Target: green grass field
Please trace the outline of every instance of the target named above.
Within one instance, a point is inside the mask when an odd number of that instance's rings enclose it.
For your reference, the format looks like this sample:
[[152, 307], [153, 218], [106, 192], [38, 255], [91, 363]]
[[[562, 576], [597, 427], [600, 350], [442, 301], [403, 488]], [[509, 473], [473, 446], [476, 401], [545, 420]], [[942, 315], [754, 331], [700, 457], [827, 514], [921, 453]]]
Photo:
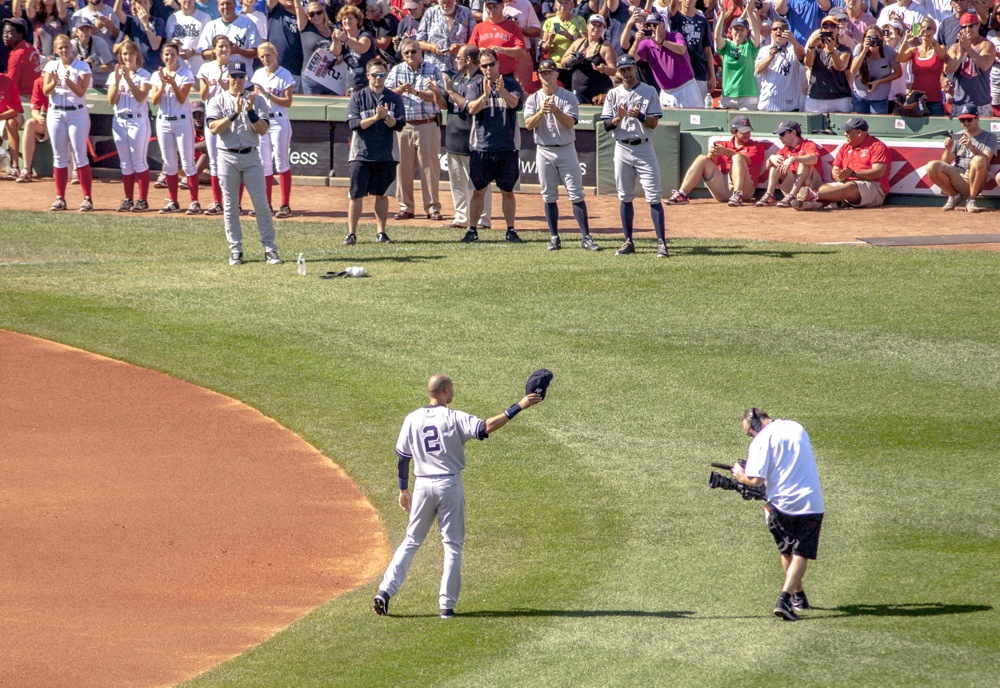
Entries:
[[[189, 683], [194, 686], [995, 686], [1000, 669], [1000, 500], [995, 472], [1000, 421], [1000, 253], [858, 248], [679, 239], [668, 262], [654, 260], [652, 241], [641, 241], [639, 255], [617, 259], [611, 237], [600, 254], [585, 253], [566, 234], [563, 252], [547, 253], [542, 234], [520, 247], [489, 241], [461, 246], [452, 232], [396, 229], [394, 246], [375, 245], [368, 226], [357, 248], [341, 247], [342, 225], [279, 224], [284, 266], [264, 266], [256, 241], [247, 242], [250, 264], [230, 269], [221, 224], [172, 218], [6, 213], [0, 221], [0, 325], [169, 373], [240, 399], [294, 430], [347, 469], [382, 515], [393, 547], [402, 536], [406, 519], [396, 505], [394, 441], [404, 414], [423, 403], [427, 375], [445, 371], [456, 381], [456, 406], [485, 418], [520, 398], [527, 373], [544, 365], [557, 374], [548, 399], [469, 452], [467, 540], [460, 617], [448, 623], [435, 616], [441, 544], [430, 537], [386, 619], [371, 614], [376, 581], [323, 606], [261, 646]], [[738, 417], [751, 404], [804, 423], [816, 449], [827, 507], [819, 559], [805, 579], [815, 610], [793, 625], [770, 614], [782, 576], [758, 506], [707, 486], [710, 461], [734, 461], [746, 452]], [[365, 265], [370, 279], [324, 281], [318, 273]], [[309, 277], [297, 276], [294, 257], [301, 250], [309, 260]]]

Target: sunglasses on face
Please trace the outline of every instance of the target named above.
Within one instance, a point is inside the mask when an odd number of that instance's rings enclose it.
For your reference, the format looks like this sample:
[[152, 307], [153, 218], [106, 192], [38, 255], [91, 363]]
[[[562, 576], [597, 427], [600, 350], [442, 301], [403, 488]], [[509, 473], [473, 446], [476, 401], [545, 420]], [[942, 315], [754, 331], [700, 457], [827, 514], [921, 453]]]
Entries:
[[408, 50], [402, 51], [402, 55], [406, 56], [407, 55], [413, 55], [418, 54], [419, 51], [414, 49], [410, 49], [412, 50]]
[[893, 34], [892, 30], [883, 30], [882, 35], [886, 37], [890, 37], [894, 35]]
[[486, 69], [494, 67], [498, 63], [494, 62], [490, 62], [492, 63], [480, 63], [480, 67]]
[[318, 11], [313, 11], [308, 13], [308, 16], [312, 18], [313, 17], [319, 17], [324, 15], [326, 13], [322, 10], [316, 10]]
[[373, 72], [375, 73], [370, 73], [369, 76], [376, 79], [384, 78], [388, 75], [387, 74], [386, 72]]

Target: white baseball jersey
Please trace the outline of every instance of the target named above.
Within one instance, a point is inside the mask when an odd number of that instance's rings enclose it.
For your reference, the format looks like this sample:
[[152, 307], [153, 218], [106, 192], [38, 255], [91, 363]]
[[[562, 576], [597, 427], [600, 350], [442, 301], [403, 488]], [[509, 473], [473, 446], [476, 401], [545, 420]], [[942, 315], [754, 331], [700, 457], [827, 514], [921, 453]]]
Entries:
[[271, 112], [277, 116], [282, 115], [287, 115], [287, 108], [275, 104], [271, 98], [272, 94], [284, 97], [286, 89], [294, 86], [295, 82], [291, 74], [286, 68], [279, 66], [275, 72], [269, 75], [263, 67], [254, 72], [251, 82], [258, 87], [257, 92], [267, 100]]
[[257, 26], [253, 20], [244, 15], [240, 14], [231, 23], [227, 24], [220, 18], [208, 22], [202, 32], [197, 48], [200, 53], [212, 48], [212, 41], [216, 35], [226, 35], [234, 46], [245, 49], [256, 48], [262, 41]]
[[85, 74], [93, 74], [88, 64], [79, 59], [74, 59], [70, 65], [63, 65], [62, 61], [57, 58], [48, 62], [43, 69], [43, 72], [56, 75], [56, 87], [49, 95], [49, 108], [58, 107], [85, 106], [87, 101], [86, 96], [77, 96], [65, 83], [64, 77], [68, 71], [71, 80], [78, 83]]
[[[110, 91], [118, 90], [118, 101], [114, 107], [116, 115], [131, 114], [140, 114], [148, 111], [148, 106], [145, 100], [141, 103], [137, 102], [127, 84], [124, 80], [118, 82], [117, 71], [112, 73], [108, 86]], [[139, 89], [150, 82], [151, 76], [149, 72], [141, 68], [132, 73], [132, 82]]]
[[[534, 140], [536, 144], [555, 146], [561, 146], [575, 142], [575, 128], [567, 128], [560, 124], [554, 115], [544, 115], [541, 123], [533, 131]], [[575, 122], [579, 122], [579, 101], [573, 93], [564, 88], [560, 88], [553, 95], [557, 109], [572, 116]], [[523, 114], [525, 119], [533, 116], [543, 108], [545, 101], [548, 97], [543, 91], [539, 90], [529, 96], [525, 102]]]
[[199, 80], [205, 80], [208, 85], [208, 92], [204, 102], [206, 102], [217, 96], [220, 92], [228, 90], [228, 73], [233, 64], [221, 65], [216, 61], [210, 61], [202, 64], [197, 74]]
[[487, 438], [485, 421], [473, 415], [441, 405], [423, 407], [412, 412], [404, 420], [396, 445], [397, 455], [404, 460], [413, 459], [415, 477], [435, 477], [460, 474], [465, 467], [464, 445], [471, 439], [483, 440]]
[[747, 476], [765, 479], [768, 501], [783, 513], [794, 515], [823, 513], [825, 511], [816, 462], [809, 436], [802, 425], [792, 420], [776, 419], [766, 425], [751, 441], [745, 471]]
[[[192, 101], [190, 93], [183, 103], [179, 102], [176, 94], [172, 86], [166, 85], [157, 106], [161, 115], [168, 117], [183, 117], [190, 119], [192, 115]], [[194, 84], [194, 77], [187, 67], [180, 67], [174, 76], [177, 87], [182, 87], [186, 84]], [[154, 90], [163, 84], [158, 72], [152, 75], [150, 81]]]

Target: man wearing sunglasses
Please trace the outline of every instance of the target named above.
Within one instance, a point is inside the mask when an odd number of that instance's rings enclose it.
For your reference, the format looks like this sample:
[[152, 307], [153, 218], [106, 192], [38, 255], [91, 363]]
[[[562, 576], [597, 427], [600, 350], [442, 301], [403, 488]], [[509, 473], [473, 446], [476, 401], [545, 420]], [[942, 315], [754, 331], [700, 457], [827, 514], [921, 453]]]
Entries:
[[484, 78], [467, 86], [466, 96], [467, 110], [473, 118], [474, 126], [470, 163], [470, 177], [474, 190], [469, 217], [469, 229], [461, 241], [467, 243], [478, 241], [478, 233], [473, 223], [482, 211], [486, 192], [491, 182], [495, 182], [502, 194], [502, 209], [507, 228], [505, 240], [511, 243], [523, 243], [514, 228], [516, 213], [516, 198], [513, 192], [519, 178], [519, 156], [520, 132], [517, 113], [523, 108], [524, 93], [514, 76], [500, 74], [498, 53], [491, 49], [480, 50], [479, 63]]
[[239, 213], [240, 187], [244, 185], [253, 203], [260, 239], [265, 252], [265, 263], [278, 265], [282, 262], [277, 251], [274, 226], [268, 201], [264, 170], [257, 150], [261, 135], [268, 135], [270, 115], [267, 102], [263, 97], [246, 90], [247, 74], [243, 68], [230, 68], [229, 88], [210, 99], [206, 111], [206, 121], [211, 133], [218, 137], [218, 167], [223, 199], [225, 231], [230, 247], [230, 266], [243, 264], [243, 239]]
[[778, 548], [784, 575], [782, 590], [773, 611], [774, 615], [788, 622], [799, 619], [797, 612], [811, 608], [802, 586], [802, 581], [809, 561], [817, 558], [818, 546], [825, 509], [815, 456], [808, 433], [801, 424], [791, 420], [773, 419], [762, 409], [752, 408], [744, 413], [741, 423], [744, 432], [751, 438], [745, 466], [737, 463], [731, 468], [734, 480], [753, 487], [766, 486], [765, 512], [768, 526]]
[[405, 127], [405, 110], [402, 98], [385, 86], [388, 69], [385, 62], [377, 58], [366, 64], [366, 73], [369, 85], [352, 93], [347, 109], [347, 122], [352, 133], [349, 157], [349, 180], [348, 233], [344, 240], [344, 245], [356, 245], [356, 232], [363, 206], [364, 196], [375, 196], [374, 209], [377, 227], [376, 240], [380, 243], [391, 243], [386, 231], [388, 211], [388, 199], [386, 192], [395, 180], [398, 161], [398, 149], [395, 134]]

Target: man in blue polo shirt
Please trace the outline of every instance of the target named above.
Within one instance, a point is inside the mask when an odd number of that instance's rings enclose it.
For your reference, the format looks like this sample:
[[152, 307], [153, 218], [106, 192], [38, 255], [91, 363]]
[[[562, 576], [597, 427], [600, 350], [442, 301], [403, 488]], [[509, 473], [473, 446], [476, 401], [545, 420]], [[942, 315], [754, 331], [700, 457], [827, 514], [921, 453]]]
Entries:
[[345, 245], [356, 245], [356, 231], [362, 210], [364, 196], [375, 195], [374, 209], [378, 231], [376, 240], [381, 243], [391, 243], [385, 230], [388, 213], [388, 199], [386, 192], [395, 179], [398, 162], [398, 148], [395, 134], [405, 126], [405, 112], [402, 98], [385, 87], [388, 68], [385, 62], [375, 58], [365, 66], [369, 86], [352, 93], [347, 109], [347, 122], [352, 133], [349, 158], [349, 176], [350, 180], [348, 218], [349, 231], [344, 240]]
[[516, 201], [513, 191], [519, 177], [519, 141], [520, 132], [517, 112], [523, 108], [524, 94], [514, 76], [499, 74], [497, 53], [491, 49], [481, 49], [478, 62], [483, 74], [483, 80], [470, 83], [466, 93], [466, 107], [474, 122], [470, 164], [470, 177], [474, 190], [469, 216], [469, 229], [461, 241], [467, 243], [478, 241], [478, 233], [473, 223], [482, 211], [486, 190], [491, 182], [495, 182], [502, 194], [502, 209], [507, 228], [505, 240], [512, 243], [522, 243], [514, 228]]

